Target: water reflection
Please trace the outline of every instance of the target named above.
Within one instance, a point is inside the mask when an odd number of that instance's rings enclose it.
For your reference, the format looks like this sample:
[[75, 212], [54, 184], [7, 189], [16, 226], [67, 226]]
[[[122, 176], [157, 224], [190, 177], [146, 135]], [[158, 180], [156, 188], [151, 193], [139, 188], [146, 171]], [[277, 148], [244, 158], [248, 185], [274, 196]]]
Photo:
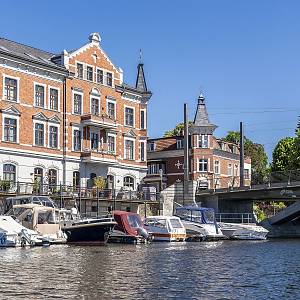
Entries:
[[300, 240], [288, 241], [246, 242], [237, 241], [233, 242], [228, 241], [207, 243], [155, 243], [147, 245], [109, 245], [102, 247], [90, 247], [52, 246], [48, 248], [8, 249], [0, 249], [0, 299], [39, 299], [44, 298], [75, 299], [208, 299], [264, 299], [268, 294], [268, 298], [295, 299], [300, 292], [298, 284], [300, 280], [300, 263], [299, 259], [300, 251]]

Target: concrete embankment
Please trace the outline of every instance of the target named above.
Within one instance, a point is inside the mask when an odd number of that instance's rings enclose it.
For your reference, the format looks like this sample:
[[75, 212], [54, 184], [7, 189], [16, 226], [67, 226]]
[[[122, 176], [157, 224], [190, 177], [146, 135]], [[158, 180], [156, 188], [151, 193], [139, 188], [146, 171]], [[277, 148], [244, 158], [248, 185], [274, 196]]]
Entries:
[[259, 224], [269, 231], [268, 237], [273, 238], [300, 238], [300, 201], [296, 201], [296, 202], [272, 217], [264, 220]]

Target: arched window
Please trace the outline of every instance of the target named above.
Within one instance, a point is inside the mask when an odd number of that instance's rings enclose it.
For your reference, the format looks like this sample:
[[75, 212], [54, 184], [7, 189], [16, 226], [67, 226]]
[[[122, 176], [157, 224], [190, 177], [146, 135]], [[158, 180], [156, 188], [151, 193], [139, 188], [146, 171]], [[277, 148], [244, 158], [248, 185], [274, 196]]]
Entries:
[[34, 182], [42, 183], [43, 181], [43, 169], [38, 167], [36, 168], [34, 168]]
[[55, 169], [49, 169], [48, 174], [48, 182], [50, 187], [56, 187], [57, 185], [57, 170]]
[[90, 179], [88, 181], [88, 187], [91, 188], [94, 186], [94, 178], [95, 178], [98, 176], [94, 173], [90, 173]]
[[12, 182], [16, 182], [16, 166], [12, 164], [4, 164], [3, 167], [3, 180], [6, 181]]
[[78, 171], [74, 171], [73, 174], [73, 187], [79, 187], [80, 185], [80, 172]]
[[130, 176], [126, 176], [125, 175], [124, 180], [123, 186], [127, 188], [127, 189], [134, 190], [134, 178]]

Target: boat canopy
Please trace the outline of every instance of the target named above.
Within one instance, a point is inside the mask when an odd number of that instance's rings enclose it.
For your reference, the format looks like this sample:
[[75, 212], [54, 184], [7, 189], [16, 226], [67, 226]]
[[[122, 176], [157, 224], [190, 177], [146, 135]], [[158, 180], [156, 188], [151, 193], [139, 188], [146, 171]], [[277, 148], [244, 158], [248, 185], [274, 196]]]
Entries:
[[134, 235], [134, 237], [137, 233], [137, 229], [139, 228], [143, 228], [143, 223], [139, 215], [135, 213], [123, 211], [113, 211], [113, 215], [115, 220], [117, 223], [114, 228], [117, 230], [121, 231], [129, 235]]
[[185, 207], [180, 207], [176, 208], [175, 215], [179, 217], [183, 220], [199, 223], [206, 224], [214, 224], [215, 222], [214, 209], [212, 208], [201, 207], [193, 206], [183, 206]]

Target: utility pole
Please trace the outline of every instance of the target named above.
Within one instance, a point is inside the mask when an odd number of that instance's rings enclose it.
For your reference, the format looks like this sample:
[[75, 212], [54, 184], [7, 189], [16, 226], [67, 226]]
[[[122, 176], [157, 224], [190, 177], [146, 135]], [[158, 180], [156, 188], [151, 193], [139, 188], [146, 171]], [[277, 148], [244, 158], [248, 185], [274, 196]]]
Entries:
[[244, 187], [244, 131], [243, 124], [244, 123], [240, 122], [240, 187]]
[[185, 204], [186, 196], [188, 195], [189, 171], [189, 156], [188, 131], [188, 110], [187, 103], [185, 103], [184, 106], [184, 173], [183, 192], [183, 205]]

